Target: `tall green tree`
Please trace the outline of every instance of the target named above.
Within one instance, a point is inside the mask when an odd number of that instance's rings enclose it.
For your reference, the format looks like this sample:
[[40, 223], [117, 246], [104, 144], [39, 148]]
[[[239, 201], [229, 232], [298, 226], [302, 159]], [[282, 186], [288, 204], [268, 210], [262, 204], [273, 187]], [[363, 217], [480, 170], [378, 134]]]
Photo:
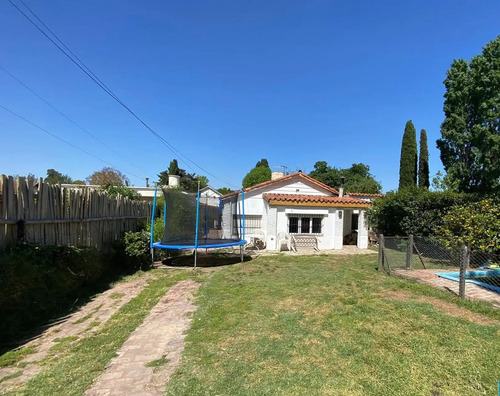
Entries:
[[468, 62], [462, 59], [454, 60], [448, 72], [444, 84], [446, 88], [444, 107], [445, 119], [441, 126], [441, 138], [437, 142], [442, 162], [452, 185], [456, 186], [457, 190], [463, 192], [490, 192], [499, 190], [500, 166], [500, 35], [484, 47], [482, 53]]
[[338, 189], [341, 182], [341, 177], [345, 177], [345, 182], [344, 187], [346, 192], [380, 193], [382, 188], [379, 182], [375, 180], [374, 176], [370, 172], [370, 166], [360, 163], [355, 163], [349, 168], [341, 169], [328, 166], [327, 161], [317, 161], [314, 166], [314, 170], [308, 175], [334, 188]]
[[180, 168], [179, 168], [177, 159], [174, 159], [170, 162], [168, 170], [169, 174], [174, 175], [180, 175]]
[[65, 175], [60, 172], [59, 172], [54, 169], [47, 169], [47, 175], [44, 181], [50, 184], [68, 184], [72, 183], [72, 179], [69, 175]]
[[263, 166], [259, 166], [253, 168], [244, 178], [242, 182], [243, 188], [247, 188], [263, 182], [271, 180], [271, 171], [269, 167]]
[[262, 159], [256, 163], [255, 167], [266, 166], [264, 167], [270, 168], [269, 165], [268, 160], [264, 158], [265, 159]]
[[411, 119], [406, 124], [402, 141], [400, 162], [399, 181], [399, 189], [416, 186], [417, 182], [417, 152], [416, 131]]
[[429, 177], [429, 156], [426, 130], [422, 129], [420, 133], [419, 157], [418, 176], [418, 186], [421, 188], [429, 189], [430, 184]]

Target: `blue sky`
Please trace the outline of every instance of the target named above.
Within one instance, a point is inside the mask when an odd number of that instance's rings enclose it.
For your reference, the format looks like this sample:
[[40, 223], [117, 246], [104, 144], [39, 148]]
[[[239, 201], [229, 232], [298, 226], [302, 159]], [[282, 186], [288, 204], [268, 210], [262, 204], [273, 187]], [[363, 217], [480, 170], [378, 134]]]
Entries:
[[[239, 187], [245, 174], [262, 158], [267, 158], [274, 171], [285, 164], [289, 171], [302, 170], [310, 173], [316, 161], [327, 161], [330, 166], [347, 167], [356, 162], [366, 163], [386, 191], [397, 188], [401, 139], [406, 121], [412, 119], [417, 130], [427, 129], [432, 175], [442, 167], [435, 144], [443, 117], [443, 81], [453, 58], [470, 58], [480, 53], [483, 46], [499, 34], [500, 1], [280, 1], [140, 1], [88, 0], [83, 2], [25, 0], [26, 4], [51, 28], [80, 59], [147, 123], [186, 156], [218, 178], [208, 175], [211, 185]], [[111, 148], [113, 152], [65, 119], [0, 69], [0, 104], [126, 173], [133, 185], [144, 185], [145, 176], [154, 181], [174, 157], [179, 158], [181, 168], [204, 175], [204, 171], [169, 151], [149, 131], [107, 95], [64, 56], [7, 1], [0, 2], [0, 65]], [[0, 108], [0, 173], [44, 176], [50, 167], [80, 180], [107, 165], [39, 130]]]

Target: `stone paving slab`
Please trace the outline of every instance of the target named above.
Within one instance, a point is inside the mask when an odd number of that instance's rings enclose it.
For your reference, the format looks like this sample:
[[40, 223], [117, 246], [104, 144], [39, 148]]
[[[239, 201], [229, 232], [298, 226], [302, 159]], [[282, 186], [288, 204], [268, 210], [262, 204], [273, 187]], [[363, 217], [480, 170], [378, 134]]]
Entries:
[[[434, 269], [410, 270], [398, 269], [391, 272], [396, 276], [403, 278], [410, 279], [420, 283], [426, 284], [438, 289], [449, 291], [457, 295], [459, 294], [459, 282], [454, 281], [437, 276], [436, 273], [445, 272], [458, 272], [459, 269], [450, 270]], [[489, 290], [472, 283], [466, 282], [465, 293], [465, 297], [472, 300], [481, 300], [491, 303], [495, 308], [500, 309], [500, 294]]]
[[98, 331], [105, 322], [124, 305], [138, 295], [148, 283], [149, 276], [133, 279], [129, 281], [120, 283], [93, 298], [91, 301], [72, 314], [65, 320], [45, 330], [41, 336], [23, 345], [35, 347], [35, 352], [27, 356], [20, 362], [22, 367], [26, 362], [26, 366], [22, 368], [17, 368], [10, 367], [0, 368], [0, 379], [4, 378], [20, 371], [20, 375], [14, 378], [8, 379], [0, 383], [0, 392], [19, 387], [38, 373], [41, 369], [38, 364], [42, 359], [46, 357], [50, 349], [57, 344], [58, 340], [70, 337], [78, 338]]
[[[142, 324], [136, 329], [122, 346], [116, 357], [112, 359], [102, 374], [84, 395], [91, 396], [112, 396], [116, 395], [125, 396], [130, 395], [139, 396], [157, 396], [163, 394], [167, 382], [180, 360], [184, 345], [185, 332], [190, 328], [191, 318], [188, 314], [197, 310], [190, 299], [201, 284], [192, 281], [181, 281], [171, 288], [159, 301]], [[147, 364], [161, 359], [166, 359], [166, 363], [155, 367], [148, 367]]]

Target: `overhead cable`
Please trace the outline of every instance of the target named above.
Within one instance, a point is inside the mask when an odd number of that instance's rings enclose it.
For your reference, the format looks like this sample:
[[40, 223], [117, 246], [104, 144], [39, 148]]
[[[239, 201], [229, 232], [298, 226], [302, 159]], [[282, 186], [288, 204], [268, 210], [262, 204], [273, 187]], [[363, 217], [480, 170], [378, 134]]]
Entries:
[[117, 167], [113, 164], [103, 159], [98, 157], [91, 153], [60, 137], [44, 128], [38, 125], [17, 113], [10, 109], [0, 104], [0, 108], [2, 108], [13, 115], [21, 119], [27, 123], [46, 133], [68, 145], [96, 159], [118, 170], [123, 173], [130, 175], [138, 179], [143, 180], [143, 178], [131, 172], [122, 170]]
[[[198, 164], [185, 155], [164, 138], [160, 135], [141, 118], [127, 105], [109, 88], [66, 46], [57, 36], [22, 0], [18, 0], [34, 17], [54, 38], [50, 37], [39, 25], [11, 0], [8, 0], [22, 15], [54, 45], [98, 86], [118, 103], [135, 118], [166, 147], [183, 162], [192, 170], [195, 171], [188, 163], [188, 162], [194, 165], [199, 169], [216, 179], [228, 185], [238, 188], [238, 187], [221, 179]], [[60, 44], [55, 41], [56, 39]]]

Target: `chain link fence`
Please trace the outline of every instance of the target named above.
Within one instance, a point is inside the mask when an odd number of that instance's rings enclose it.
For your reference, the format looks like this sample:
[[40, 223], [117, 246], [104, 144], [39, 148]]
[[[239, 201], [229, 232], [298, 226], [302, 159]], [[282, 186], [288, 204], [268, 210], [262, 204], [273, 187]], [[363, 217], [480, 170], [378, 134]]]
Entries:
[[[437, 239], [411, 236], [405, 237], [387, 237], [379, 235], [379, 271], [384, 271], [388, 274], [402, 276], [438, 286], [443, 286], [445, 280], [455, 282], [458, 286], [457, 293], [464, 299], [468, 294], [475, 296], [484, 290], [490, 301], [497, 299], [500, 304], [500, 255], [471, 250], [466, 246], [454, 248], [449, 248]], [[443, 287], [450, 290], [454, 288]]]

